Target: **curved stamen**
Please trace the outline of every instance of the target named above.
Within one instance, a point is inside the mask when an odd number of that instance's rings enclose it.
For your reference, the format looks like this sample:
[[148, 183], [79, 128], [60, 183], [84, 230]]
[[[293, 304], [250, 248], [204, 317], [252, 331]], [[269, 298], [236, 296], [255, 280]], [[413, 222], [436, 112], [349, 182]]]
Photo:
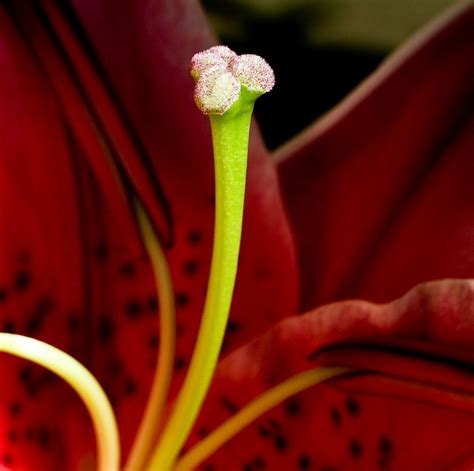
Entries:
[[156, 287], [159, 306], [160, 320], [160, 345], [158, 362], [144, 415], [130, 452], [124, 470], [133, 471], [143, 469], [157, 437], [160, 425], [165, 407], [173, 372], [176, 339], [174, 295], [172, 281], [167, 261], [154, 230], [145, 211], [139, 202], [135, 199], [135, 210], [141, 234], [147, 251], [151, 261], [156, 283]]
[[317, 384], [345, 373], [352, 370], [342, 368], [322, 367], [304, 372], [296, 375], [265, 392], [253, 400], [231, 418], [227, 420], [206, 437], [197, 444], [180, 459], [175, 466], [174, 471], [185, 471], [194, 469], [210, 456], [225, 443], [258, 418], [289, 397]]
[[66, 381], [77, 393], [84, 403], [91, 416], [96, 436], [97, 444], [98, 461], [97, 470], [102, 471], [119, 470], [120, 461], [120, 443], [116, 420], [110, 403], [105, 393], [95, 378], [82, 364], [66, 353], [42, 341], [16, 334], [0, 333], [0, 352], [5, 352], [36, 363], [52, 371]]

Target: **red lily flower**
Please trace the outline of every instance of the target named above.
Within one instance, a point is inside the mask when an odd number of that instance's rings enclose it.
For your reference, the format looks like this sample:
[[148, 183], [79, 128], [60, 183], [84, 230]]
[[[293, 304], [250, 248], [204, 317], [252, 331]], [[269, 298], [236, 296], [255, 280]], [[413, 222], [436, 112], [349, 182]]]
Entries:
[[[405, 469], [468, 469], [474, 464], [472, 389], [474, 317], [472, 244], [473, 240], [472, 138], [473, 8], [467, 5], [401, 51], [342, 106], [277, 153], [279, 174], [290, 225], [283, 207], [274, 164], [253, 128], [241, 258], [225, 352], [236, 351], [223, 360], [190, 443], [195, 442], [258, 393], [295, 373], [323, 364], [353, 367], [360, 372], [304, 392], [265, 415], [211, 457], [207, 469]], [[172, 397], [180, 384], [194, 345], [209, 271], [213, 218], [213, 176], [208, 123], [194, 107], [187, 65], [191, 56], [214, 42], [194, 2], [72, 1], [70, 6], [47, 0], [36, 2], [7, 2], [0, 10], [1, 109], [1, 217], [2, 271], [0, 279], [0, 328], [40, 338], [76, 356], [96, 375], [114, 404], [126, 456], [138, 426], [151, 383], [157, 349], [157, 304], [152, 273], [130, 210], [130, 194], [135, 193], [146, 207], [165, 247], [176, 289], [178, 337]], [[0, 391], [0, 469], [72, 469], [92, 463], [93, 431], [86, 411], [64, 384], [38, 368], [2, 354], [0, 368], [4, 386]], [[355, 297], [383, 303], [402, 296], [386, 306], [357, 301], [325, 303]], [[300, 258], [301, 291], [299, 287], [294, 241]], [[423, 281], [458, 278], [424, 285], [401, 295]], [[290, 315], [312, 309], [301, 317]]]

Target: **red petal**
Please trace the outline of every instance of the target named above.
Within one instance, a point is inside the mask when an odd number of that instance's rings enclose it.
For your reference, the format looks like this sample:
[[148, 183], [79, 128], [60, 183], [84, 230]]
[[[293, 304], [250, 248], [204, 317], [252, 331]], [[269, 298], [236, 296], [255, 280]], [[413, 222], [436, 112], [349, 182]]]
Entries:
[[262, 391], [298, 372], [321, 365], [353, 367], [361, 373], [343, 377], [309, 389], [272, 410], [240, 433], [208, 461], [216, 469], [238, 469], [264, 462], [267, 469], [277, 470], [298, 469], [405, 470], [409, 469], [452, 470], [470, 469], [474, 464], [474, 446], [471, 439], [474, 429], [474, 350], [471, 345], [474, 334], [474, 282], [451, 280], [420, 285], [398, 300], [386, 305], [377, 305], [361, 301], [348, 301], [322, 307], [310, 313], [283, 321], [262, 337], [232, 354], [221, 363], [212, 391], [212, 399], [207, 405], [196, 433], [208, 432], [229, 415], [229, 404], [238, 409]]
[[[0, 213], [2, 230], [0, 234], [0, 329], [39, 337], [69, 351], [84, 347], [84, 338], [80, 331], [71, 332], [71, 320], [77, 321], [84, 328], [84, 314], [89, 308], [85, 294], [84, 240], [82, 236], [81, 191], [80, 175], [75, 173], [77, 160], [54, 97], [3, 9], [0, 13], [1, 32], [0, 47], [0, 99], [2, 104], [0, 110]], [[37, 469], [40, 462], [44, 469], [64, 469], [64, 444], [59, 431], [62, 420], [67, 417], [75, 424], [76, 434], [88, 425], [84, 409], [79, 406], [65, 386], [43, 370], [1, 354], [0, 366], [1, 385], [0, 392], [0, 468], [12, 466], [16, 469]], [[83, 440], [76, 437], [75, 446], [79, 449]], [[56, 411], [61, 403], [61, 415]]]
[[[181, 377], [194, 342], [206, 286], [212, 239], [213, 211], [213, 176], [208, 123], [192, 104], [192, 81], [187, 75], [187, 62], [196, 49], [207, 46], [211, 38], [195, 3], [161, 2], [77, 2], [78, 11], [114, 89], [97, 70], [90, 49], [86, 49], [72, 10], [48, 0], [34, 3], [10, 2], [7, 17], [1, 9], [1, 155], [1, 222], [8, 230], [0, 233], [0, 243], [3, 248], [0, 278], [0, 328], [36, 336], [73, 353], [93, 370], [113, 401], [121, 428], [124, 451], [128, 449], [145, 404], [157, 354], [157, 305], [149, 265], [134, 227], [124, 194], [110, 161], [121, 168], [127, 184], [144, 200], [165, 243], [175, 237], [168, 251], [177, 294], [178, 324], [177, 381]], [[228, 347], [244, 341], [295, 309], [296, 283], [292, 246], [278, 193], [275, 171], [257, 135], [253, 140], [241, 265]], [[17, 361], [2, 358], [1, 373], [8, 387], [0, 391], [0, 460], [28, 469], [38, 467], [62, 469], [72, 467], [92, 450], [92, 432], [85, 412], [61, 383], [43, 380], [44, 370], [32, 370], [36, 391], [32, 394]], [[44, 453], [37, 430], [47, 426], [50, 446]], [[19, 401], [23, 410], [21, 420], [8, 414], [10, 406]], [[54, 306], [38, 320], [35, 311], [45, 304], [44, 297]], [[21, 439], [10, 443], [6, 438], [13, 430]], [[116, 46], [127, 37], [127, 50]], [[58, 403], [64, 404], [61, 414], [54, 413]], [[27, 437], [29, 429], [34, 431], [31, 443]]]
[[355, 297], [385, 302], [398, 296], [416, 284], [431, 279], [474, 277], [474, 233], [472, 229], [474, 214], [474, 194], [472, 182], [474, 175], [473, 87], [474, 65], [474, 9], [470, 1], [423, 32], [402, 48], [337, 108], [277, 154], [282, 185], [299, 248], [303, 290], [302, 307], [309, 308], [333, 300]]
[[[180, 358], [187, 362], [194, 339], [203, 302], [211, 251], [214, 210], [213, 205], [213, 167], [209, 123], [193, 102], [193, 83], [187, 71], [192, 54], [210, 46], [214, 41], [204, 17], [195, 2], [157, 1], [100, 1], [74, 1], [80, 19], [117, 94], [148, 156], [148, 163], [155, 179], [160, 182], [169, 204], [175, 235], [174, 245], [169, 252], [177, 291], [186, 295], [189, 302], [179, 314], [179, 325], [185, 329], [178, 345]], [[232, 330], [225, 344], [232, 347], [261, 332], [278, 319], [295, 310], [297, 281], [292, 242], [282, 207], [274, 166], [266, 153], [256, 128], [252, 132], [242, 251], [231, 324]], [[196, 233], [201, 236], [198, 246], [189, 243], [189, 237]], [[130, 164], [139, 165], [132, 155], [127, 155]], [[190, 274], [189, 265], [198, 269]], [[142, 185], [137, 179], [137, 189]]]

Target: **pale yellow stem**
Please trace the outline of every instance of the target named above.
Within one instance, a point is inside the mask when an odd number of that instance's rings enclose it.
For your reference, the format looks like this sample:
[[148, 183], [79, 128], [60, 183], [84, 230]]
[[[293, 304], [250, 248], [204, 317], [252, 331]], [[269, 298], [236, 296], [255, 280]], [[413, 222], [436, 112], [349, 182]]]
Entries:
[[135, 471], [143, 469], [156, 441], [165, 407], [173, 372], [175, 349], [175, 308], [173, 286], [168, 264], [164, 253], [157, 238], [154, 230], [145, 211], [138, 201], [135, 201], [135, 208], [138, 221], [143, 240], [152, 264], [155, 280], [159, 306], [160, 326], [160, 335], [158, 364], [155, 373], [148, 401], [143, 418], [133, 444], [125, 466], [125, 471]]
[[289, 397], [310, 387], [329, 379], [348, 372], [350, 370], [342, 368], [322, 367], [298, 374], [267, 391], [262, 394], [248, 404], [231, 418], [226, 421], [184, 455], [176, 464], [173, 471], [185, 471], [194, 469], [210, 456], [225, 443], [258, 418]]
[[98, 460], [97, 469], [101, 471], [118, 471], [120, 464], [120, 443], [117, 425], [114, 413], [105, 393], [95, 378], [82, 364], [66, 353], [44, 342], [31, 338], [19, 335], [6, 333], [0, 333], [0, 352], [5, 352], [29, 360], [50, 370], [66, 381], [77, 393], [84, 403], [91, 416], [96, 436]]

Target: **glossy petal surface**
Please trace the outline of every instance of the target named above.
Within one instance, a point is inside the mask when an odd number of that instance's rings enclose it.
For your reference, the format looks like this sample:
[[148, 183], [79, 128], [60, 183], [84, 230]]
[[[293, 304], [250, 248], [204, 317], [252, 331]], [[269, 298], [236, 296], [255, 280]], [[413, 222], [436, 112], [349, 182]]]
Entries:
[[382, 302], [398, 297], [411, 287], [426, 280], [474, 276], [474, 191], [472, 183], [474, 176], [474, 105], [474, 10], [470, 1], [417, 36], [392, 57], [349, 98], [306, 132], [277, 152], [282, 186], [299, 249], [302, 278], [302, 308], [307, 309], [333, 300], [355, 297]]
[[377, 305], [362, 301], [347, 301], [324, 306], [312, 312], [283, 321], [262, 337], [233, 353], [222, 362], [213, 387], [213, 401], [209, 401], [195, 436], [210, 432], [217, 423], [230, 416], [250, 399], [294, 374], [320, 365], [352, 367], [359, 372], [309, 389], [293, 397], [260, 418], [233, 439], [209, 460], [212, 469], [333, 470], [405, 470], [409, 469], [450, 470], [470, 469], [474, 463], [474, 446], [471, 439], [474, 429], [474, 350], [471, 343], [474, 330], [474, 283], [462, 280], [451, 280], [420, 285], [401, 298], [389, 304]]
[[[76, 2], [73, 9], [57, 2], [9, 2], [0, 10], [1, 94], [0, 224], [6, 229], [0, 235], [2, 268], [0, 272], [0, 328], [41, 338], [73, 354], [90, 368], [104, 386], [117, 412], [124, 448], [127, 452], [145, 404], [159, 346], [157, 301], [151, 272], [128, 202], [133, 192], [143, 200], [167, 249], [176, 291], [178, 335], [175, 387], [180, 382], [192, 349], [205, 292], [212, 241], [213, 209], [213, 167], [207, 119], [198, 112], [192, 101], [193, 84], [186, 68], [193, 53], [209, 45], [212, 40], [199, 9], [194, 2]], [[255, 131], [250, 162], [249, 187], [241, 268], [227, 346], [232, 347], [253, 336], [296, 308], [296, 281], [290, 237], [278, 195], [275, 171]], [[0, 390], [0, 463], [8, 467], [66, 469], [91, 458], [93, 436], [86, 413], [65, 386], [41, 371], [2, 355], [1, 374], [7, 387]]]

